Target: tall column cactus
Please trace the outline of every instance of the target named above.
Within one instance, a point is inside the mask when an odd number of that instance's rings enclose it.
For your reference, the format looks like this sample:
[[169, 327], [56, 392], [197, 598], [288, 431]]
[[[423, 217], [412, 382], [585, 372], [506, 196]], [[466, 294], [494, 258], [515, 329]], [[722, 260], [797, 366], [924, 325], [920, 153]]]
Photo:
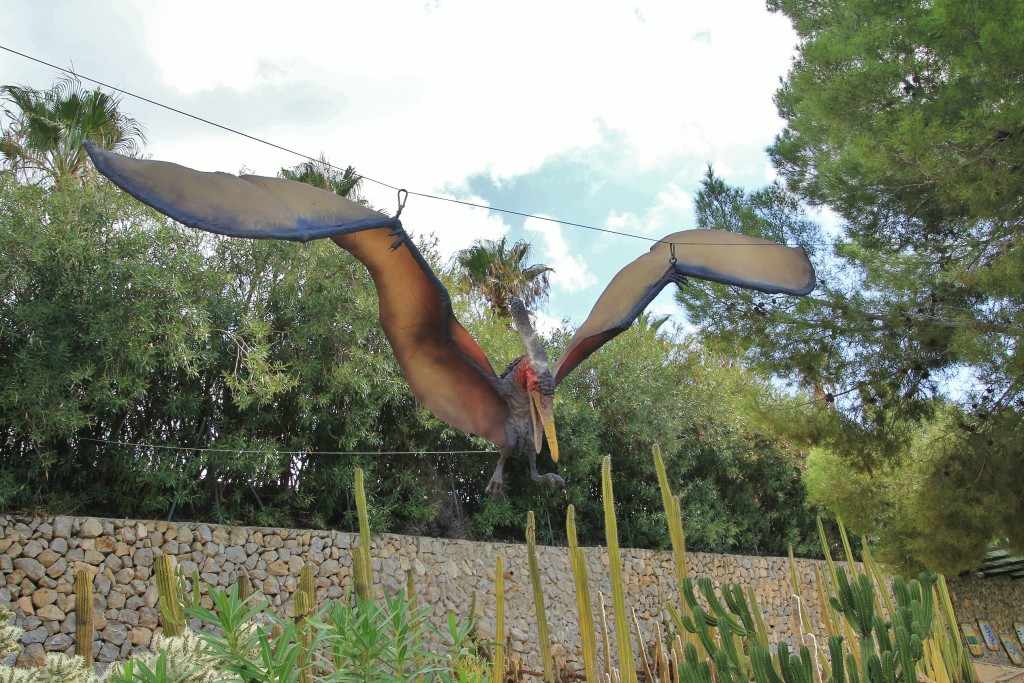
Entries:
[[596, 645], [596, 634], [591, 599], [585, 553], [578, 545], [574, 506], [570, 504], [567, 513], [567, 533], [570, 561], [576, 589], [577, 606], [579, 615], [579, 624], [581, 635], [584, 669], [587, 683], [591, 683], [598, 680]]
[[81, 657], [87, 667], [91, 668], [94, 664], [93, 649], [94, 616], [93, 611], [93, 582], [92, 575], [86, 569], [80, 569], [75, 572], [74, 587], [76, 599], [75, 654]]
[[167, 554], [160, 554], [155, 559], [155, 571], [159, 605], [164, 633], [167, 636], [174, 637], [182, 635], [186, 628], [187, 624], [181, 587], [181, 582], [176, 574], [171, 556]]
[[300, 573], [299, 592], [305, 593], [307, 608], [306, 614], [312, 613], [316, 608], [316, 592], [313, 566], [307, 563], [302, 566]]
[[496, 555], [495, 584], [496, 616], [495, 639], [492, 666], [492, 683], [503, 683], [505, 676], [505, 619], [504, 578], [503, 559], [501, 555]]
[[371, 545], [366, 494], [364, 484], [364, 474], [362, 468], [355, 468], [355, 492], [359, 530], [360, 544], [358, 548], [353, 549], [353, 572], [356, 592], [360, 597], [367, 598], [372, 597], [372, 561], [370, 555], [370, 549]]
[[539, 565], [536, 550], [536, 525], [533, 511], [529, 511], [527, 518], [526, 535], [529, 571], [536, 611], [538, 632], [544, 670], [544, 676], [546, 683], [554, 683], [554, 669], [548, 633], [543, 593], [539, 572]]
[[611, 456], [605, 456], [602, 465], [602, 488], [606, 537], [609, 560], [609, 572], [611, 584], [615, 632], [619, 663], [619, 677], [622, 683], [637, 683], [636, 667], [634, 663], [629, 628], [628, 616], [626, 611], [623, 584], [621, 555], [618, 543], [617, 526], [611, 477]]

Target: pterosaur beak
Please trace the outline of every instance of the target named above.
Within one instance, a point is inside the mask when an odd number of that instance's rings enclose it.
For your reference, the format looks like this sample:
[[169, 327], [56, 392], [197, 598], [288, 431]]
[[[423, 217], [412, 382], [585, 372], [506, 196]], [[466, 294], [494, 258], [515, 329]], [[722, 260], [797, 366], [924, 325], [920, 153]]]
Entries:
[[534, 434], [535, 449], [537, 453], [541, 452], [544, 437], [546, 437], [553, 461], [558, 462], [559, 453], [553, 413], [553, 400], [551, 396], [547, 396], [538, 391], [530, 391], [531, 415]]

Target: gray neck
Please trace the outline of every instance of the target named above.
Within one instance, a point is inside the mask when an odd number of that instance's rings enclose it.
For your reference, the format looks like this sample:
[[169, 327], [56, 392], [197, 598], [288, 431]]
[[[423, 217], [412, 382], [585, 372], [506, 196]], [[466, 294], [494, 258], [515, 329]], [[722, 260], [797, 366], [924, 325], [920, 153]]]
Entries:
[[515, 328], [523, 341], [527, 357], [538, 375], [549, 372], [549, 362], [545, 351], [530, 321], [528, 313], [522, 301], [513, 297], [510, 301], [510, 308]]

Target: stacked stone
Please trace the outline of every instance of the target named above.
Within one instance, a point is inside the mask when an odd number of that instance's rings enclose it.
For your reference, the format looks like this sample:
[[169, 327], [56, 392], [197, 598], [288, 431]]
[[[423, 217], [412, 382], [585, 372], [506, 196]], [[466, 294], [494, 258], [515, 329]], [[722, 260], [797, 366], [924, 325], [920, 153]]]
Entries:
[[[979, 579], [966, 575], [946, 580], [958, 621], [972, 623], [980, 631], [977, 620], [988, 620], [997, 635], [1008, 634], [1014, 644], [1018, 643], [1014, 628], [1014, 622], [1024, 622], [1024, 581], [1006, 578]], [[990, 650], [983, 642], [981, 661], [986, 663], [1007, 666], [1013, 665], [1001, 645], [997, 650]]]
[[[314, 566], [318, 603], [344, 596], [351, 587], [351, 549], [359, 536], [340, 532], [64, 517], [0, 517], [0, 603], [12, 605], [18, 625], [25, 629], [20, 664], [40, 664], [46, 652], [73, 652], [75, 626], [74, 571], [85, 568], [94, 575], [95, 655], [99, 663], [124, 658], [147, 646], [161, 627], [153, 571], [154, 557], [161, 553], [172, 555], [188, 579], [198, 570], [203, 587], [202, 605], [213, 607], [205, 587], [227, 588], [239, 581], [249, 581], [253, 589], [264, 594], [278, 613], [290, 613], [303, 564]], [[496, 555], [503, 555], [505, 568], [506, 626], [511, 636], [511, 655], [520, 658], [527, 669], [541, 668], [534, 602], [529, 580], [525, 546], [390, 535], [374, 536], [371, 552], [375, 591], [393, 593], [404, 587], [411, 572], [419, 604], [431, 606], [435, 625], [450, 611], [467, 621], [475, 595], [479, 634], [487, 642], [495, 637], [494, 571]], [[717, 588], [726, 583], [755, 586], [771, 641], [790, 640], [798, 633], [796, 592], [800, 594], [813, 622], [823, 629], [815, 584], [815, 561], [797, 560], [800, 585], [793, 591], [787, 559], [687, 553], [691, 577], [708, 576]], [[656, 631], [666, 623], [665, 603], [679, 604], [671, 553], [623, 549], [623, 559], [628, 608], [634, 610], [646, 643], [652, 645]], [[571, 668], [579, 669], [580, 636], [573, 578], [565, 548], [541, 547], [538, 551], [549, 631], [556, 658]], [[599, 592], [606, 598], [608, 629], [613, 629], [607, 554], [603, 548], [586, 549], [595, 622], [600, 630]], [[1013, 605], [1005, 610], [1008, 624], [1021, 604], [1020, 590], [1009, 603], [998, 592], [970, 596], [979, 618], [993, 618], [992, 605]]]

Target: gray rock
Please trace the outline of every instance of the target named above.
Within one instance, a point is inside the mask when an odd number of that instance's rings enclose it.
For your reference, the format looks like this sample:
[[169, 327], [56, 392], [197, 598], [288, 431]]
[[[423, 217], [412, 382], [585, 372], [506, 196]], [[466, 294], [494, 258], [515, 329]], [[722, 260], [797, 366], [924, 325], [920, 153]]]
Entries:
[[50, 542], [53, 549], [55, 539], [66, 539], [71, 536], [72, 524], [72, 518], [68, 517], [60, 516], [54, 518], [52, 522], [52, 536], [54, 540]]
[[149, 607], [144, 607], [138, 610], [139, 618], [138, 625], [151, 630], [156, 628], [159, 624], [160, 614], [157, 609]]
[[45, 574], [45, 568], [40, 562], [35, 559], [26, 557], [18, 557], [12, 562], [15, 568], [22, 571], [26, 577], [34, 581], [40, 580]]
[[136, 565], [147, 567], [151, 567], [153, 563], [153, 550], [150, 548], [141, 548], [135, 551], [132, 557], [133, 561]]
[[27, 542], [22, 549], [22, 555], [26, 557], [36, 558], [43, 550], [45, 546], [39, 541], [34, 539]]
[[225, 549], [224, 554], [225, 559], [236, 564], [244, 564], [248, 558], [247, 557], [244, 550], [241, 546], [230, 546]]
[[108, 643], [119, 646], [124, 643], [127, 638], [128, 632], [128, 628], [122, 623], [110, 621], [102, 632], [102, 639]]
[[80, 526], [78, 535], [82, 538], [95, 538], [101, 535], [103, 531], [103, 526], [96, 518], [88, 518], [83, 520]]
[[44, 642], [44, 650], [52, 652], [63, 652], [65, 651], [74, 644], [74, 640], [70, 635], [63, 633], [58, 633], [51, 636]]
[[24, 644], [43, 643], [49, 637], [49, 633], [44, 625], [24, 633], [21, 638], [21, 642]]
[[120, 648], [108, 642], [103, 642], [95, 656], [96, 661], [107, 663], [115, 661], [118, 657], [120, 653]]

